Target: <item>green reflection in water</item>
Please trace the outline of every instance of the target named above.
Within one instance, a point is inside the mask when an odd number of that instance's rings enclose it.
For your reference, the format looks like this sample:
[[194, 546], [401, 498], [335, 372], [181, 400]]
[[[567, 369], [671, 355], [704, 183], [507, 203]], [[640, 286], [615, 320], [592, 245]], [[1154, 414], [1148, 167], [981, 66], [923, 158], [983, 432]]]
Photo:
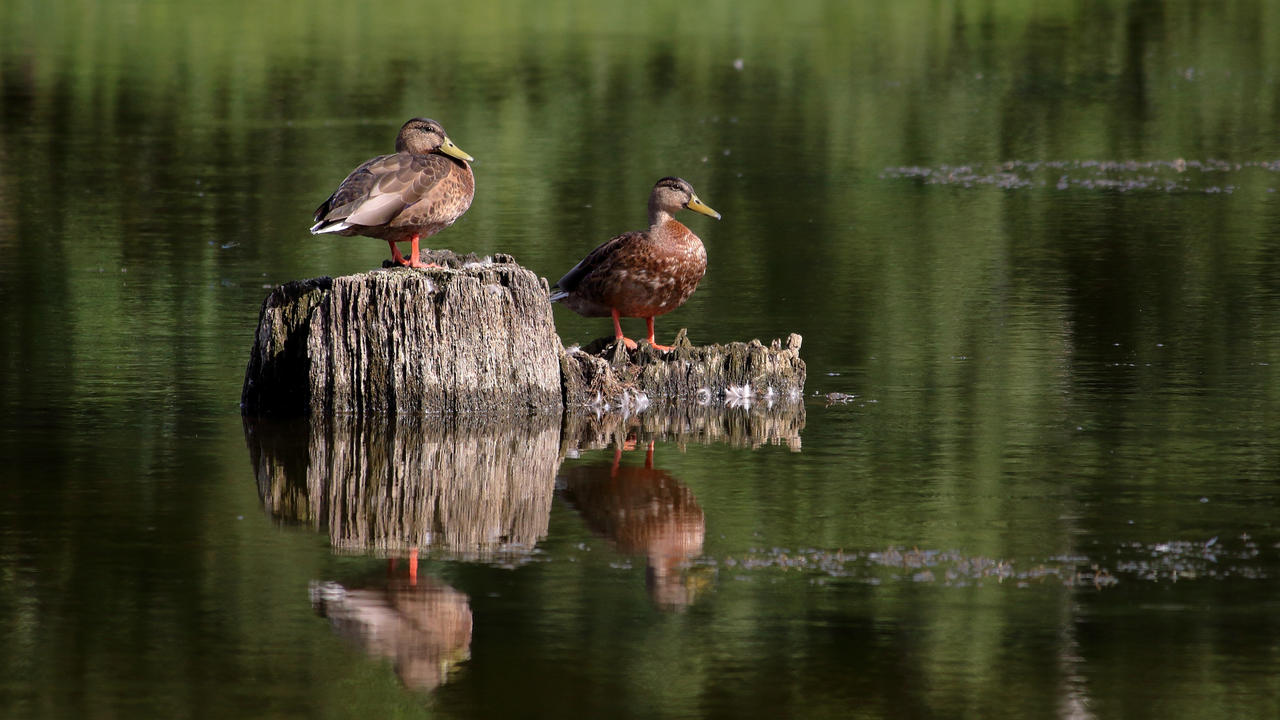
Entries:
[[[507, 710], [552, 715], [1056, 716], [1265, 717], [1277, 715], [1276, 542], [1278, 285], [1276, 175], [1264, 166], [1278, 156], [1276, 3], [1085, 2], [691, 3], [230, 3], [15, 1], [0, 6], [0, 258], [0, 705], [19, 718], [80, 715], [263, 716], [479, 715]], [[437, 241], [457, 250], [505, 251], [552, 279], [607, 236], [642, 224], [648, 187], [663, 174], [686, 176], [725, 219], [695, 227], [710, 251], [709, 275], [689, 303], [658, 326], [704, 342], [803, 333], [812, 391], [856, 394], [851, 404], [810, 407], [801, 452], [658, 444], [654, 464], [694, 495], [705, 516], [704, 559], [717, 561], [716, 584], [682, 613], [663, 612], [646, 594], [641, 564], [561, 502], [552, 502], [541, 561], [513, 570], [441, 559], [423, 569], [468, 596], [476, 620], [469, 661], [427, 700], [402, 691], [393, 673], [334, 638], [306, 602], [309, 581], [382, 573], [380, 561], [331, 555], [326, 537], [275, 526], [258, 505], [235, 402], [264, 284], [363, 270], [381, 261], [386, 248], [371, 240], [309, 237], [310, 213], [351, 166], [388, 148], [401, 121], [422, 114], [438, 118], [478, 160], [476, 205]], [[852, 577], [722, 564], [777, 549], [862, 554], [917, 547], [1032, 566], [1065, 555], [1098, 563], [1120, 577], [1115, 587], [990, 584], [957, 588], [878, 565], [851, 564]], [[1163, 162], [1163, 166], [1099, 174], [1090, 168], [1018, 170], [1027, 187], [933, 183], [894, 170], [966, 167], [988, 179], [1013, 162]], [[556, 311], [565, 342], [591, 340], [608, 325]], [[1178, 181], [1178, 192], [1091, 187], [1084, 181]], [[1217, 561], [1158, 548], [1219, 538]], [[1261, 557], [1242, 557], [1251, 535]]]

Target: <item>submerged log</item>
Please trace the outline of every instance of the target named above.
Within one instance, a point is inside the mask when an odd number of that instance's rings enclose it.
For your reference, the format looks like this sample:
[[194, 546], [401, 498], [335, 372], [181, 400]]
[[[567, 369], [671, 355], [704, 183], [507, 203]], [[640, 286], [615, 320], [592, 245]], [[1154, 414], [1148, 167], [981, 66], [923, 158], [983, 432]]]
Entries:
[[544, 282], [505, 254], [482, 260], [438, 250], [423, 257], [447, 266], [425, 270], [381, 269], [358, 275], [291, 282], [274, 289], [265, 299], [242, 393], [242, 410], [249, 415], [305, 415], [470, 412], [560, 412], [563, 406], [558, 358], [561, 353]]
[[799, 356], [801, 337], [795, 334], [766, 346], [756, 341], [694, 347], [682, 329], [669, 353], [645, 344], [631, 351], [608, 337], [585, 348], [564, 349], [556, 333], [545, 281], [504, 254], [482, 260], [444, 250], [424, 253], [424, 259], [446, 267], [418, 270], [395, 267], [351, 276], [295, 281], [275, 288], [264, 301], [242, 392], [242, 412], [252, 416], [427, 414], [481, 412], [499, 414], [561, 413], [567, 406], [594, 406], [663, 399], [706, 406], [795, 403], [802, 398], [806, 366]]

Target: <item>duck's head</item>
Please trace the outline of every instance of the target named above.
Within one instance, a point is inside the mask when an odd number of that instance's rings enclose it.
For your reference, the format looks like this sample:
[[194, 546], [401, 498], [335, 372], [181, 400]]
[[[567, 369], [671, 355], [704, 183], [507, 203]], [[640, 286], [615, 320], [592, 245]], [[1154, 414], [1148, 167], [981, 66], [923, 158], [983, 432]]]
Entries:
[[474, 158], [456, 146], [439, 123], [431, 119], [415, 118], [405, 123], [400, 130], [396, 140], [396, 151], [417, 154], [426, 154], [437, 152], [468, 162], [473, 162]]
[[649, 208], [651, 215], [657, 212], [672, 214], [681, 209], [688, 209], [718, 219], [722, 218], [719, 213], [701, 201], [690, 184], [686, 181], [677, 177], [664, 177], [657, 182], [652, 190], [649, 202]]

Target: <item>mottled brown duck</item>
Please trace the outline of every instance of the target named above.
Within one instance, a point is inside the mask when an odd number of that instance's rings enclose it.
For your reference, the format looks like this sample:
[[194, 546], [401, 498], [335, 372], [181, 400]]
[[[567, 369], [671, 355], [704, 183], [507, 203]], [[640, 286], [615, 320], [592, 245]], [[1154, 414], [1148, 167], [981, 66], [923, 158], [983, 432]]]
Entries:
[[645, 318], [647, 325], [647, 341], [657, 349], [670, 350], [669, 346], [657, 345], [654, 336], [654, 318], [678, 308], [691, 296], [705, 272], [707, 261], [705, 248], [698, 236], [672, 217], [678, 210], [687, 209], [719, 219], [721, 215], [701, 201], [687, 181], [674, 177], [664, 177], [655, 184], [648, 201], [649, 229], [618, 235], [595, 249], [557, 281], [558, 290], [550, 296], [583, 316], [594, 317], [612, 316], [616, 338], [630, 348], [635, 348], [637, 343], [623, 335], [619, 317]]
[[[474, 159], [455, 145], [437, 121], [415, 117], [402, 125], [396, 140], [396, 153], [373, 158], [352, 171], [333, 194], [315, 211], [312, 234], [362, 235], [386, 240], [397, 264], [417, 268], [434, 266], [420, 262], [420, 238], [432, 236], [454, 223], [470, 207], [474, 194], [474, 176], [469, 165]], [[410, 258], [401, 255], [397, 242], [411, 242]]]

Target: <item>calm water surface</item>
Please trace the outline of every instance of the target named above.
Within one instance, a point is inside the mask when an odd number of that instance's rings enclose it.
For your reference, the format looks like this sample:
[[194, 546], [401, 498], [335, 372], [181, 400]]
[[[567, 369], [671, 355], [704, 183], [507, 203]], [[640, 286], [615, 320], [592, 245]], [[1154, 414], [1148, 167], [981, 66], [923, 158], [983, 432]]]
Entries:
[[[1092, 2], [706, 3], [470, 2], [448, 8], [398, 1], [360, 9], [337, 2], [218, 3], [19, 0], [0, 5], [0, 709], [3, 717], [1071, 717], [1236, 718], [1280, 716], [1280, 330], [1280, 41], [1280, 2]], [[310, 212], [357, 162], [391, 149], [396, 128], [413, 115], [434, 116], [477, 161], [474, 207], [433, 244], [476, 253], [508, 252], [552, 280], [607, 236], [643, 226], [648, 189], [662, 175], [683, 175], [725, 219], [683, 218], [707, 242], [711, 269], [689, 304], [657, 322], [660, 339], [686, 326], [696, 343], [803, 334], [810, 379], [801, 405], [487, 422], [264, 423], [240, 418], [238, 397], [259, 307], [270, 286], [293, 279], [367, 271], [388, 254], [378, 240], [310, 237]], [[608, 323], [555, 310], [566, 345], [606, 334]]]

